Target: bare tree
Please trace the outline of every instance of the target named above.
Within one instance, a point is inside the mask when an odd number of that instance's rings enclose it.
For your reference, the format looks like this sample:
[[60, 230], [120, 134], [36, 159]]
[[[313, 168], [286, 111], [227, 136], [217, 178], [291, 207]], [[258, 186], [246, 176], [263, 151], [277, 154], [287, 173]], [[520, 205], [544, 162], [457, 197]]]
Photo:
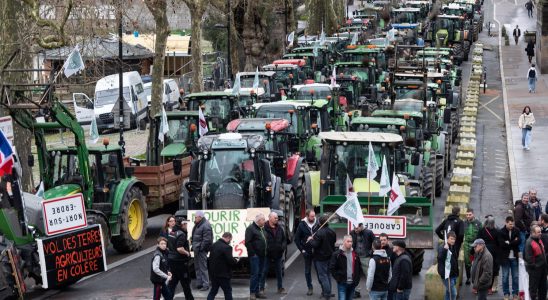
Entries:
[[201, 25], [203, 16], [210, 1], [204, 0], [182, 0], [187, 6], [190, 11], [191, 17], [191, 28], [192, 34], [191, 45], [193, 74], [191, 91], [194, 93], [203, 91], [203, 80], [202, 59], [201, 48], [202, 30]]
[[[39, 46], [46, 49], [50, 49], [62, 47], [68, 45], [68, 39], [65, 30], [65, 25], [69, 17], [74, 6], [73, 0], [67, 0], [65, 11], [59, 23], [52, 20], [43, 19], [40, 14], [40, 1], [36, 0], [21, 0], [28, 7], [27, 12], [27, 16], [34, 21], [36, 25], [45, 30], [48, 34], [42, 37], [40, 33], [35, 35], [35, 40]], [[9, 2], [15, 2], [14, 0]]]
[[309, 13], [307, 33], [313, 35], [320, 34], [323, 25], [326, 34], [331, 35], [337, 30], [337, 26], [344, 17], [344, 4], [342, 5], [343, 11], [341, 11], [341, 6], [342, 0], [306, 0], [306, 6]]

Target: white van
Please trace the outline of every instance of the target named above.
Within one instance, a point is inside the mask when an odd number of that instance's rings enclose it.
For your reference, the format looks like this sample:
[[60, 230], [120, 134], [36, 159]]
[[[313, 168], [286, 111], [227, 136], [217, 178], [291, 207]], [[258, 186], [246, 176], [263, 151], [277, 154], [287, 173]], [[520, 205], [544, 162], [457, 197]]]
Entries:
[[86, 94], [82, 93], [73, 93], [73, 102], [74, 110], [78, 123], [83, 125], [87, 125], [91, 124], [92, 119], [95, 118], [93, 106], [93, 100], [89, 98]]
[[[164, 79], [163, 92], [162, 102], [166, 110], [170, 111], [179, 106], [179, 87], [174, 79]], [[152, 82], [144, 83], [144, 87], [146, 94], [148, 106], [150, 107], [151, 103], [151, 98]]]
[[[119, 108], [114, 106], [119, 96], [119, 74], [113, 74], [102, 78], [97, 82], [95, 90], [94, 105], [95, 117], [99, 131], [106, 129], [114, 128], [114, 110]], [[124, 98], [131, 110], [131, 121], [130, 119], [131, 128], [139, 127], [145, 130], [148, 113], [148, 105], [142, 79], [137, 71], [123, 72], [123, 92]]]

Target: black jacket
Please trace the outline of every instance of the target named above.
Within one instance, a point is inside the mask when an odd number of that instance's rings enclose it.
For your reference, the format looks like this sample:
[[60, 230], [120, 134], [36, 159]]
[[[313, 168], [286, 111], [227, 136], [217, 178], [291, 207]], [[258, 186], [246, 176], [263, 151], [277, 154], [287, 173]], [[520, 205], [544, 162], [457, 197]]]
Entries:
[[326, 261], [330, 259], [334, 251], [335, 251], [336, 233], [326, 224], [323, 228], [319, 229], [312, 240], [309, 242], [314, 250], [313, 259], [320, 261]]
[[444, 231], [454, 231], [457, 237], [455, 246], [459, 249], [464, 239], [464, 222], [456, 215], [450, 215], [445, 218], [440, 225], [436, 228], [435, 232], [440, 239], [444, 240]]
[[177, 248], [183, 248], [187, 251], [190, 251], [189, 242], [187, 238], [187, 233], [183, 231], [180, 227], [176, 226], [171, 232], [171, 233], [167, 235], [169, 252], [168, 253], [168, 260], [175, 262], [188, 262], [190, 259], [190, 257], [182, 254], [177, 251]]
[[237, 261], [233, 257], [233, 252], [232, 247], [221, 238], [214, 243], [211, 247], [210, 254], [208, 261], [209, 265], [208, 269], [210, 273], [210, 277], [219, 278], [226, 278], [230, 279], [232, 276], [232, 268], [236, 265]]
[[[332, 255], [330, 259], [329, 268], [331, 274], [337, 283], [347, 283], [347, 259], [346, 254], [342, 249], [337, 249]], [[360, 259], [356, 252], [352, 250], [352, 269], [353, 267], [352, 274], [352, 286], [358, 286], [362, 272], [361, 264]]]
[[494, 263], [498, 263], [500, 260], [500, 251], [499, 238], [498, 238], [500, 234], [498, 230], [499, 229], [489, 229], [485, 227], [483, 227], [478, 233], [478, 237], [476, 238], [482, 239], [485, 241], [486, 247], [489, 251], [492, 257]]
[[310, 236], [318, 230], [319, 226], [318, 222], [316, 220], [316, 222], [312, 227], [312, 228], [308, 226], [305, 220], [301, 220], [301, 221], [298, 225], [294, 239], [296, 245], [300, 252], [304, 251], [303, 250], [307, 253], [311, 255], [312, 253], [312, 248], [310, 244], [311, 243], [306, 243], [307, 240], [309, 236]]
[[500, 250], [500, 255], [501, 261], [507, 260], [511, 250], [514, 252], [514, 258], [518, 258], [519, 252], [519, 246], [521, 242], [520, 233], [518, 228], [514, 227], [512, 230], [511, 238], [510, 240], [510, 235], [508, 229], [504, 225], [499, 231], [498, 237]]
[[[445, 249], [443, 244], [441, 244], [438, 249], [437, 265], [438, 273], [441, 277], [443, 281], [445, 278], [445, 261], [447, 257], [448, 250]], [[459, 273], [458, 266], [457, 257], [455, 254], [456, 250], [455, 246], [449, 246], [449, 250], [451, 250], [452, 254], [450, 262], [451, 262], [450, 275], [450, 277], [458, 277]]]
[[161, 271], [166, 274], [168, 273], [169, 269], [167, 258], [167, 249], [166, 251], [162, 251], [158, 246], [157, 248], [154, 252], [153, 257], [151, 261], [150, 268], [150, 279], [152, 283], [157, 284], [163, 284], [166, 280], [166, 279], [157, 274], [153, 271], [153, 262], [155, 257], [159, 256], [160, 258], [160, 262], [159, 267], [160, 271]]
[[372, 255], [372, 243], [375, 239], [375, 237], [374, 233], [370, 230], [366, 228], [358, 234], [354, 229], [350, 233], [351, 237], [352, 235], [353, 242], [353, 246], [352, 246], [358, 255], [363, 256], [358, 250], [359, 248], [357, 244], [359, 235], [363, 239], [364, 247], [366, 252], [364, 256], [369, 257]]
[[405, 252], [400, 255], [401, 256], [396, 256], [396, 258], [392, 265], [392, 276], [391, 280], [389, 284], [389, 290], [394, 291], [398, 290], [411, 289], [412, 287], [412, 278], [413, 274], [411, 257]]
[[531, 211], [528, 206], [524, 205], [522, 201], [518, 200], [515, 204], [514, 211], [515, 226], [521, 231], [524, 232], [528, 232], [530, 229], [531, 223], [533, 220], [533, 216], [531, 215]]
[[267, 249], [267, 256], [270, 258], [281, 258], [283, 255], [286, 248], [287, 242], [286, 235], [282, 226], [278, 225], [273, 229], [268, 222], [265, 225], [265, 229], [268, 248]]
[[545, 254], [548, 254], [548, 250], [546, 246], [547, 244], [548, 246], [548, 227], [541, 227], [541, 239], [543, 243], [544, 246], [545, 244]]
[[246, 228], [245, 235], [245, 244], [248, 254], [248, 258], [256, 255], [260, 257], [265, 257], [266, 255], [267, 244], [266, 235], [264, 228], [260, 228], [254, 221]]
[[204, 252], [208, 252], [213, 242], [213, 238], [212, 227], [207, 219], [203, 218], [200, 222], [193, 227], [192, 232], [192, 248], [195, 253], [199, 251]]

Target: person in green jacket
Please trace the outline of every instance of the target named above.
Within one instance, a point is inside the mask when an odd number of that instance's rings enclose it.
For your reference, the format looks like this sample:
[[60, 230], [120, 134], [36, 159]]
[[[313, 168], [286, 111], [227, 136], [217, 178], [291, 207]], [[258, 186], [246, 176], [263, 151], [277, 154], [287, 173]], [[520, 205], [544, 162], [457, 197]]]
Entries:
[[468, 208], [466, 214], [466, 219], [464, 223], [464, 238], [463, 247], [464, 257], [466, 276], [466, 285], [470, 285], [471, 271], [471, 266], [472, 262], [471, 257], [473, 254], [473, 250], [471, 246], [477, 237], [478, 233], [482, 227], [481, 222], [475, 218], [474, 211], [472, 208]]

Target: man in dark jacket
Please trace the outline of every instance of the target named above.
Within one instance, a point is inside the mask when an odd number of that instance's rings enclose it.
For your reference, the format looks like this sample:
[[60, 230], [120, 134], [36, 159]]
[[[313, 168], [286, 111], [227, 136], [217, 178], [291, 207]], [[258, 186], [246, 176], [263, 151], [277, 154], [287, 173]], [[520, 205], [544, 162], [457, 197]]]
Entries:
[[541, 200], [537, 197], [537, 190], [533, 188], [529, 190], [529, 203], [531, 207], [533, 220], [535, 221], [539, 221], [543, 209]]
[[186, 299], [194, 300], [190, 286], [190, 282], [191, 280], [189, 272], [188, 263], [190, 260], [190, 254], [189, 243], [187, 237], [187, 225], [188, 221], [184, 217], [176, 215], [176, 224], [172, 231], [168, 235], [168, 261], [170, 270], [173, 274], [172, 278], [169, 282], [168, 285], [172, 294], [175, 295], [177, 285], [180, 281]]
[[475, 254], [475, 258], [472, 265], [472, 287], [473, 293], [477, 294], [477, 300], [486, 300], [487, 298], [488, 290], [492, 287], [493, 273], [493, 259], [490, 253], [486, 247], [486, 242], [482, 239], [476, 239], [472, 246], [474, 249]]
[[264, 276], [264, 270], [266, 261], [267, 243], [264, 227], [265, 223], [265, 217], [261, 212], [255, 217], [255, 221], [246, 228], [245, 237], [245, 244], [249, 258], [250, 270], [250, 300], [255, 300], [256, 298], [263, 299], [267, 298], [264, 294], [260, 293], [260, 286], [263, 281], [262, 276]]
[[392, 277], [389, 284], [389, 290], [394, 297], [392, 298], [395, 300], [408, 300], [410, 296], [412, 287], [412, 262], [411, 257], [407, 254], [406, 249], [406, 245], [404, 241], [398, 240], [393, 241], [393, 251], [396, 257], [396, 258], [392, 266]]
[[[440, 276], [445, 286], [446, 290], [445, 295], [445, 299], [456, 300], [456, 281], [459, 274], [458, 264], [456, 255], [454, 254], [456, 250], [455, 244], [457, 235], [452, 231], [447, 233], [447, 243], [440, 245], [438, 249], [437, 264], [438, 273]], [[451, 252], [450, 263], [450, 273], [446, 279], [445, 268], [446, 260], [448, 256], [449, 252]]]
[[271, 212], [269, 215], [269, 219], [265, 226], [266, 236], [268, 248], [267, 249], [267, 258], [263, 278], [262, 276], [263, 281], [261, 285], [261, 289], [264, 289], [264, 282], [271, 266], [273, 266], [275, 270], [277, 281], [278, 294], [287, 294], [283, 286], [282, 268], [283, 263], [282, 258], [284, 255], [284, 251], [286, 247], [287, 241], [286, 235], [283, 228], [278, 223], [278, 216], [276, 212]]
[[354, 296], [354, 291], [360, 280], [361, 274], [361, 266], [360, 259], [356, 252], [352, 249], [353, 240], [350, 235], [345, 235], [343, 238], [343, 242], [339, 249], [334, 252], [330, 259], [329, 268], [331, 274], [337, 283], [338, 289], [338, 300], [351, 300]]
[[519, 248], [522, 253], [524, 248], [524, 247], [527, 236], [530, 229], [531, 223], [533, 221], [533, 217], [531, 213], [531, 209], [529, 203], [529, 193], [523, 193], [520, 200], [516, 201], [514, 209], [514, 213], [515, 225], [520, 231], [520, 235], [521, 243]]
[[308, 290], [307, 295], [313, 295], [313, 289], [311, 272], [313, 249], [310, 243], [307, 243], [307, 238], [311, 236], [318, 230], [319, 226], [317, 219], [316, 219], [314, 210], [308, 209], [305, 214], [305, 218], [300, 222], [297, 228], [294, 240], [297, 247], [302, 254], [304, 259], [305, 269], [305, 277], [307, 285]]
[[468, 208], [466, 214], [466, 219], [464, 222], [464, 239], [463, 244], [464, 262], [466, 277], [466, 285], [469, 285], [471, 276], [470, 272], [472, 261], [471, 246], [478, 235], [478, 233], [482, 227], [481, 222], [475, 217], [473, 208]]
[[464, 240], [464, 222], [460, 218], [460, 207], [456, 206], [453, 206], [451, 215], [447, 216], [447, 218], [436, 228], [435, 232], [440, 239], [444, 240], [444, 234], [452, 231], [456, 234], [455, 251], [457, 251], [453, 253], [457, 259], [459, 254], [461, 246]]
[[373, 242], [373, 254], [371, 260], [370, 258], [366, 284], [366, 289], [369, 293], [369, 299], [387, 299], [389, 287], [389, 283], [391, 279], [392, 275], [391, 261], [387, 255], [385, 250], [381, 248], [381, 244], [378, 239]]
[[[375, 239], [374, 233], [370, 230], [366, 228], [361, 222], [350, 234], [352, 238], [353, 243], [352, 247], [359, 257], [360, 259], [362, 271], [365, 276], [367, 276], [368, 268], [369, 261], [372, 254], [372, 244]], [[356, 287], [355, 294], [356, 297], [361, 297], [360, 287]]]
[[[544, 245], [548, 245], [548, 214], [542, 214], [540, 218], [539, 226], [541, 227], [541, 239]], [[545, 255], [546, 253], [547, 255], [547, 261], [548, 259], [548, 254], [546, 251], [548, 251], [545, 246]]]
[[329, 268], [330, 259], [335, 249], [336, 233], [330, 228], [327, 222], [329, 216], [325, 214], [320, 219], [320, 224], [325, 224], [322, 228], [317, 231], [315, 235], [309, 237], [306, 241], [312, 245], [310, 246], [314, 249], [313, 260], [316, 270], [319, 282], [322, 288], [322, 299], [326, 299], [329, 300], [331, 296], [331, 282]]
[[197, 288], [201, 291], [207, 291], [209, 288], [209, 282], [207, 264], [207, 255], [212, 244], [213, 240], [213, 235], [211, 226], [207, 219], [206, 219], [203, 211], [197, 211], [194, 216], [195, 217], [194, 226], [192, 230], [192, 250], [194, 253], [194, 262], [196, 273]]
[[506, 300], [510, 299], [509, 273], [511, 272], [512, 284], [512, 295], [514, 299], [518, 299], [519, 285], [518, 260], [519, 256], [520, 234], [518, 229], [514, 227], [514, 220], [512, 216], [507, 216], [505, 226], [500, 229], [499, 234], [499, 239], [502, 273], [502, 282], [504, 298]]
[[211, 289], [206, 300], [214, 300], [220, 287], [223, 291], [225, 300], [232, 300], [232, 289], [231, 284], [232, 272], [232, 268], [236, 265], [237, 261], [233, 256], [233, 251], [230, 245], [232, 238], [232, 234], [229, 232], [225, 232], [219, 240], [212, 245], [210, 252], [209, 263], [209, 267], [211, 282]]
[[531, 234], [526, 242], [524, 252], [524, 258], [527, 272], [529, 276], [529, 287], [530, 299], [535, 300], [546, 299], [546, 283], [547, 269], [548, 265], [546, 259], [544, 246], [541, 239], [541, 228], [537, 225], [533, 225], [531, 228]]

